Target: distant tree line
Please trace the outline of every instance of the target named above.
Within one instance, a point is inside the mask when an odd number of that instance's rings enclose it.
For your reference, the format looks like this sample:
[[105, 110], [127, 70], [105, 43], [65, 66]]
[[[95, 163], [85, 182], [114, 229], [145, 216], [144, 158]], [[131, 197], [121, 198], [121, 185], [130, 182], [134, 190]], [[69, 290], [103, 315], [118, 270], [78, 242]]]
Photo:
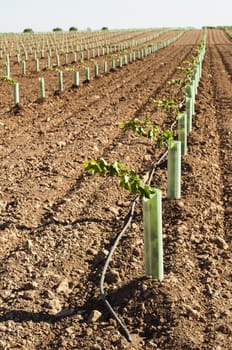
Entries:
[[[31, 28], [25, 28], [23, 31], [23, 33], [34, 33], [33, 29]], [[63, 30], [63, 29], [59, 27], [56, 27], [51, 30], [54, 32], [62, 32]], [[69, 28], [69, 32], [75, 32], [79, 30], [76, 27], [72, 26]], [[101, 29], [103, 31], [107, 31], [109, 30], [108, 27], [103, 26]], [[91, 31], [91, 27], [90, 29], [88, 26], [87, 31]]]

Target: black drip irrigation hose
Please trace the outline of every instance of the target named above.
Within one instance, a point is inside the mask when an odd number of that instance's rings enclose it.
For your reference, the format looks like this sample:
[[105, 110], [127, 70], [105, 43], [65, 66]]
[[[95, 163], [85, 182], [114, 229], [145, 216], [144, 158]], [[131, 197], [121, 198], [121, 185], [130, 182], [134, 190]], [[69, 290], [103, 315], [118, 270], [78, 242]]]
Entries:
[[[139, 197], [140, 196], [136, 196], [132, 202], [130, 210], [127, 216], [126, 222], [124, 226], [116, 238], [114, 243], [110, 250], [104, 265], [100, 281], [100, 292], [102, 300], [109, 311], [113, 317], [117, 322], [121, 328], [121, 332], [129, 342], [133, 342], [130, 334], [127, 328], [123, 322], [118, 316], [108, 301], [105, 295], [104, 286], [105, 275], [112, 257], [118, 245], [121, 238], [133, 219], [136, 202], [138, 201]], [[150, 185], [152, 179], [156, 169], [159, 164], [165, 159], [168, 154], [168, 150], [166, 150], [159, 159], [153, 166], [149, 173], [148, 178], [148, 184]], [[172, 130], [176, 123], [176, 121], [174, 121], [171, 126], [171, 130]]]
[[128, 215], [127, 221], [120, 233], [118, 235], [113, 245], [107, 258], [104, 266], [103, 269], [100, 282], [100, 287], [101, 297], [105, 305], [116, 320], [120, 326], [123, 334], [130, 343], [132, 340], [129, 332], [124, 324], [117, 315], [110, 304], [106, 298], [104, 290], [104, 281], [106, 272], [113, 254], [116, 249], [119, 242], [124, 233], [130, 224], [134, 215], [135, 204], [139, 197], [137, 196], [133, 201], [129, 212]]

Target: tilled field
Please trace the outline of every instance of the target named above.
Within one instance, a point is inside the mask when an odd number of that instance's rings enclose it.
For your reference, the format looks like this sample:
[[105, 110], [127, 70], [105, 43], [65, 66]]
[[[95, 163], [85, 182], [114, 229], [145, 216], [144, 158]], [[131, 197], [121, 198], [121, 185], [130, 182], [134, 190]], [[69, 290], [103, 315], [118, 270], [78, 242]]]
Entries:
[[133, 197], [119, 187], [117, 179], [89, 175], [83, 168], [83, 161], [103, 157], [108, 161], [121, 160], [143, 176], [164, 151], [129, 131], [120, 128], [119, 124], [136, 117], [143, 118], [149, 116], [163, 129], [169, 127], [172, 120], [165, 118], [155, 107], [153, 99], [171, 96], [178, 99], [178, 90], [167, 85], [170, 79], [181, 78], [181, 72], [176, 68], [192, 58], [201, 39], [201, 30], [187, 31], [178, 41], [141, 60], [82, 86], [78, 89], [67, 89], [60, 95], [49, 95], [43, 103], [34, 100], [33, 89], [28, 78], [28, 103], [24, 99], [21, 110], [8, 112], [3, 100], [0, 116], [1, 195], [0, 200], [0, 253], [1, 265], [0, 288], [0, 349], [100, 349], [176, 349], [206, 349], [213, 350], [230, 349], [232, 332], [231, 286], [231, 162], [232, 60], [232, 43], [221, 30], [208, 30], [207, 45], [202, 77], [198, 92], [192, 130], [188, 140], [188, 154], [182, 159], [182, 198], [178, 200], [166, 200], [167, 170], [165, 161], [156, 171], [152, 185], [163, 190], [163, 222], [165, 279], [161, 282], [144, 277], [143, 256], [143, 231], [141, 202], [137, 203], [133, 220], [112, 259], [104, 287], [109, 301], [130, 332], [133, 342], [128, 343], [117, 324], [103, 304], [100, 296], [99, 283], [103, 266], [113, 241], [122, 228]]

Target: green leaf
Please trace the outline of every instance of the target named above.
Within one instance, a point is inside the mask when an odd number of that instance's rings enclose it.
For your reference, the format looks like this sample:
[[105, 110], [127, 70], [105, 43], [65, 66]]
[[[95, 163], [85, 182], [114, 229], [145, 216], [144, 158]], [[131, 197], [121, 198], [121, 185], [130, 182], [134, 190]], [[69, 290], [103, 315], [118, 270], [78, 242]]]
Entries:
[[127, 174], [121, 174], [120, 179], [120, 186], [125, 189], [131, 191], [130, 178]]
[[164, 131], [158, 138], [158, 142], [159, 146], [161, 146], [165, 144], [166, 145], [168, 145], [168, 141], [169, 143], [172, 139], [173, 141], [173, 132], [170, 130], [164, 130]]
[[98, 162], [94, 160], [88, 161], [85, 162], [84, 165], [85, 170], [90, 172], [92, 174], [99, 173], [100, 175], [104, 175], [105, 173], [105, 168], [106, 168], [105, 164], [108, 164], [102, 159], [99, 164]]
[[133, 120], [123, 123], [124, 128], [131, 128], [133, 132], [139, 135], [144, 137], [151, 138], [153, 137], [157, 128], [157, 127], [154, 123], [154, 125], [151, 124], [151, 120], [150, 117], [146, 117], [145, 121], [142, 124], [142, 121], [137, 118], [136, 118]]
[[143, 190], [143, 197], [148, 198], [150, 198], [152, 193], [153, 193], [153, 192], [150, 186], [146, 185], [144, 185]]
[[116, 161], [110, 166], [109, 171], [110, 176], [112, 176], [119, 175], [121, 168], [121, 163], [118, 161]]

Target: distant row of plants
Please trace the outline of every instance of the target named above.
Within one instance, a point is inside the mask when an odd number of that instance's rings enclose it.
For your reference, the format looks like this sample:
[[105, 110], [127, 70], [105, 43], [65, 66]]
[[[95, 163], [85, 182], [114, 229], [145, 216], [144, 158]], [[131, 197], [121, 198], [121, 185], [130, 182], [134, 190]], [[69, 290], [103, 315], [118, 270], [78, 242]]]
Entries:
[[[23, 31], [23, 33], [27, 33], [30, 34], [34, 33], [34, 30], [31, 28], [25, 28]], [[69, 28], [69, 32], [77, 32], [78, 30], [78, 28], [74, 26], [72, 26]], [[54, 32], [63, 32], [63, 29], [59, 27], [56, 27], [51, 30]], [[108, 27], [104, 26], [100, 29], [103, 31], [108, 31], [109, 29]], [[91, 31], [91, 29], [89, 28], [87, 28], [87, 31]]]
[[[90, 29], [83, 31], [73, 26], [69, 28], [69, 31], [65, 31], [59, 27], [53, 28], [52, 32], [36, 32], [31, 28], [26, 28], [23, 30], [23, 34], [28, 33], [33, 35], [23, 35], [20, 33], [0, 33], [0, 48], [2, 49], [5, 43], [10, 48], [15, 43], [17, 47], [22, 44], [24, 48], [27, 43], [34, 45], [37, 48], [40, 43], [44, 44], [56, 40], [71, 40], [74, 38], [75, 42], [79, 41], [83, 44], [92, 44], [97, 40], [106, 41], [114, 39], [118, 43], [120, 42], [121, 38], [125, 38], [125, 40], [136, 37], [140, 34], [146, 34], [150, 36], [154, 33], [158, 34], [163, 32], [163, 29], [157, 30], [141, 30], [137, 29], [133, 30], [110, 30], [106, 27], [102, 27], [102, 29], [94, 31], [90, 33]], [[63, 34], [60, 36], [54, 36], [53, 33], [56, 32]], [[70, 32], [77, 32], [76, 35], [70, 35]]]
[[[163, 33], [163, 30], [157, 31], [109, 31], [105, 30], [100, 32], [94, 32], [91, 36], [85, 33], [81, 33], [79, 32], [77, 36], [70, 36], [69, 33], [62, 33], [61, 35], [55, 36], [49, 33], [43, 34], [26, 35], [22, 36], [18, 35], [6, 36], [0, 36], [0, 59], [4, 59], [7, 54], [10, 57], [18, 57], [18, 55], [25, 56], [25, 61], [31, 56], [33, 60], [36, 56], [41, 53], [41, 58], [45, 58], [45, 53], [50, 55], [54, 54], [69, 53], [84, 53], [87, 57], [87, 51], [92, 52], [92, 50], [104, 49], [105, 51], [110, 50], [111, 52], [134, 48], [140, 46], [146, 46], [147, 41], [150, 43]], [[145, 34], [140, 38], [137, 36], [141, 34]], [[29, 33], [31, 29], [27, 29]]]
[[[127, 54], [123, 54], [121, 50], [119, 55], [110, 55], [111, 64], [111, 68], [108, 68], [108, 63], [106, 59], [104, 62], [103, 73], [104, 75], [111, 71], [115, 71], [116, 68], [121, 68], [129, 63], [133, 63], [134, 61], [142, 59], [147, 56], [168, 45], [174, 41], [179, 38], [182, 33], [182, 31], [173, 37], [161, 43], [157, 43], [151, 46], [143, 48], [137, 52], [130, 52], [129, 57]], [[148, 132], [148, 137], [152, 138], [157, 131], [154, 125], [151, 127], [149, 120], [146, 120], [145, 125], [141, 125], [139, 120], [135, 120], [135, 121], [127, 123], [126, 127], [132, 127], [136, 132], [141, 134], [141, 135], [146, 133], [145, 128], [152, 127]], [[58, 90], [55, 91], [60, 94], [63, 90], [63, 72], [60, 68], [59, 55], [56, 55], [56, 65], [52, 64], [50, 55], [48, 58], [47, 66], [43, 69], [55, 70], [58, 71]], [[6, 72], [5, 76], [1, 76], [1, 80], [5, 80], [5, 81], [14, 85], [16, 84], [15, 80], [11, 77], [10, 62], [10, 56], [7, 54], [5, 66]], [[72, 68], [65, 67], [65, 71], [69, 72], [73, 72], [73, 83], [72, 87], [77, 88], [80, 84], [80, 79], [79, 72]], [[90, 72], [90, 67], [85, 63], [83, 55], [81, 62], [80, 62], [85, 71], [85, 79], [83, 79], [83, 83], [88, 83], [92, 78]], [[40, 84], [40, 97], [44, 99], [45, 97], [45, 82], [43, 77], [39, 78]], [[93, 59], [89, 61], [94, 64], [94, 78], [99, 78], [99, 70], [98, 63]], [[22, 75], [27, 75], [27, 63], [24, 59], [22, 62]], [[40, 72], [40, 67], [39, 60], [40, 59], [36, 58], [34, 72]], [[18, 99], [14, 98], [15, 104], [19, 104], [19, 84], [17, 83], [17, 98]], [[159, 136], [159, 142], [165, 142], [165, 134], [163, 134], [162, 139]], [[68, 59], [65, 55], [65, 65], [68, 65]], [[20, 63], [20, 57], [18, 57], [19, 61]], [[41, 78], [43, 82], [41, 84]], [[77, 60], [77, 57], [74, 58]]]
[[232, 39], [232, 26], [228, 27], [230, 26], [225, 26], [227, 27], [220, 28], [224, 30], [227, 36], [231, 39]]
[[[129, 168], [124, 166], [119, 162], [117, 161], [109, 165], [103, 158], [99, 161], [95, 160], [86, 161], [84, 164], [85, 169], [93, 174], [98, 173], [101, 175], [119, 176], [121, 187], [128, 190], [134, 194], [138, 194], [142, 197], [150, 198], [150, 196], [155, 192], [149, 187], [147, 188], [142, 182], [138, 175]], [[144, 121], [137, 118], [120, 123], [120, 126], [126, 129], [130, 129], [137, 135], [151, 139], [156, 139], [159, 146], [165, 145], [168, 146], [174, 141], [172, 130], [165, 130], [162, 132], [157, 124], [152, 122], [150, 117], [146, 117]], [[191, 94], [189, 88], [195, 79], [197, 79], [196, 74], [204, 55], [200, 57], [205, 47], [205, 36], [196, 51], [196, 55], [193, 56], [192, 60], [183, 62], [182, 66], [176, 68], [184, 73], [184, 79], [174, 79], [168, 82], [169, 85], [178, 85], [183, 93], [183, 99], [186, 95], [188, 98]], [[172, 98], [154, 99], [154, 104], [170, 116], [178, 117], [187, 106], [182, 103], [178, 103]]]

